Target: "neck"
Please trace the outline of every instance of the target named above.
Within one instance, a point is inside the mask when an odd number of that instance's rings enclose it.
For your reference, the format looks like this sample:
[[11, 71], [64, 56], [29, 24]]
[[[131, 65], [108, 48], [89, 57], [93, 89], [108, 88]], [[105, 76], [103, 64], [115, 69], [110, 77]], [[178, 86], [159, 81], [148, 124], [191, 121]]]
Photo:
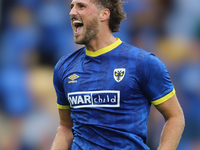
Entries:
[[107, 33], [106, 35], [106, 32], [102, 32], [101, 31], [102, 35], [100, 34], [98, 34], [98, 36], [90, 41], [89, 43], [85, 45], [85, 46], [88, 51], [92, 51], [94, 52], [98, 50], [108, 46], [114, 43], [115, 41], [116, 43], [116, 38], [111, 34], [113, 33]]

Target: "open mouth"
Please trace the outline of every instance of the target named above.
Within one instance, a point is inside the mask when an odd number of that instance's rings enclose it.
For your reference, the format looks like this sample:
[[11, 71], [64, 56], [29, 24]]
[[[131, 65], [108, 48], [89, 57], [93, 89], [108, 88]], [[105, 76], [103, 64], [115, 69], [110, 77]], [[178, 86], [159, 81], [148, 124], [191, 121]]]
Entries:
[[81, 32], [83, 27], [83, 22], [76, 20], [77, 21], [73, 21], [73, 25], [75, 26], [75, 31], [74, 29], [75, 34], [77, 34]]

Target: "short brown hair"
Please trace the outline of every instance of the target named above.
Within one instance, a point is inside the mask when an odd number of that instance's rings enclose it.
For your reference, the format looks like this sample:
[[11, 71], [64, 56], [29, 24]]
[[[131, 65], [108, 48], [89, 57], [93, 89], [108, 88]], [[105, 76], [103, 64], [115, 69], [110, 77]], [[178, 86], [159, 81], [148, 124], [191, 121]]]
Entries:
[[126, 15], [123, 9], [123, 0], [91, 0], [96, 4], [102, 6], [105, 8], [108, 8], [110, 10], [110, 14], [109, 27], [112, 32], [118, 32], [120, 29], [120, 25], [121, 21], [125, 19], [126, 17]]

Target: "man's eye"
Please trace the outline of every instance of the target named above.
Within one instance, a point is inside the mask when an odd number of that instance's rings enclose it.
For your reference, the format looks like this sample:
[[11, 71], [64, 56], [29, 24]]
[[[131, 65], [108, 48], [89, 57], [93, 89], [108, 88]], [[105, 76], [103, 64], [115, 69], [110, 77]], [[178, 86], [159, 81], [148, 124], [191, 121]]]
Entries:
[[80, 8], [85, 8], [85, 6], [84, 5], [80, 5]]
[[73, 7], [73, 5], [70, 5], [70, 9], [74, 8]]

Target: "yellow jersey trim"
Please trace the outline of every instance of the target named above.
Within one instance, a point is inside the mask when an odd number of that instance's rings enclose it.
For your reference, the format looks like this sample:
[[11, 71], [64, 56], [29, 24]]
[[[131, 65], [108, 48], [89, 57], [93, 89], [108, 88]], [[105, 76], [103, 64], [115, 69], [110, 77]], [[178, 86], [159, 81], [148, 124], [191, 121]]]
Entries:
[[161, 104], [166, 101], [170, 99], [175, 93], [175, 89], [172, 90], [172, 91], [163, 97], [157, 100], [151, 102], [152, 104], [157, 105]]
[[104, 48], [98, 50], [94, 52], [92, 51], [90, 51], [86, 49], [86, 55], [93, 57], [96, 57], [106, 53], [112, 50], [121, 44], [122, 42], [118, 37], [117, 39], [116, 37], [117, 41], [110, 45]]
[[63, 105], [57, 104], [57, 108], [62, 109], [69, 109], [71, 107], [68, 105]]

